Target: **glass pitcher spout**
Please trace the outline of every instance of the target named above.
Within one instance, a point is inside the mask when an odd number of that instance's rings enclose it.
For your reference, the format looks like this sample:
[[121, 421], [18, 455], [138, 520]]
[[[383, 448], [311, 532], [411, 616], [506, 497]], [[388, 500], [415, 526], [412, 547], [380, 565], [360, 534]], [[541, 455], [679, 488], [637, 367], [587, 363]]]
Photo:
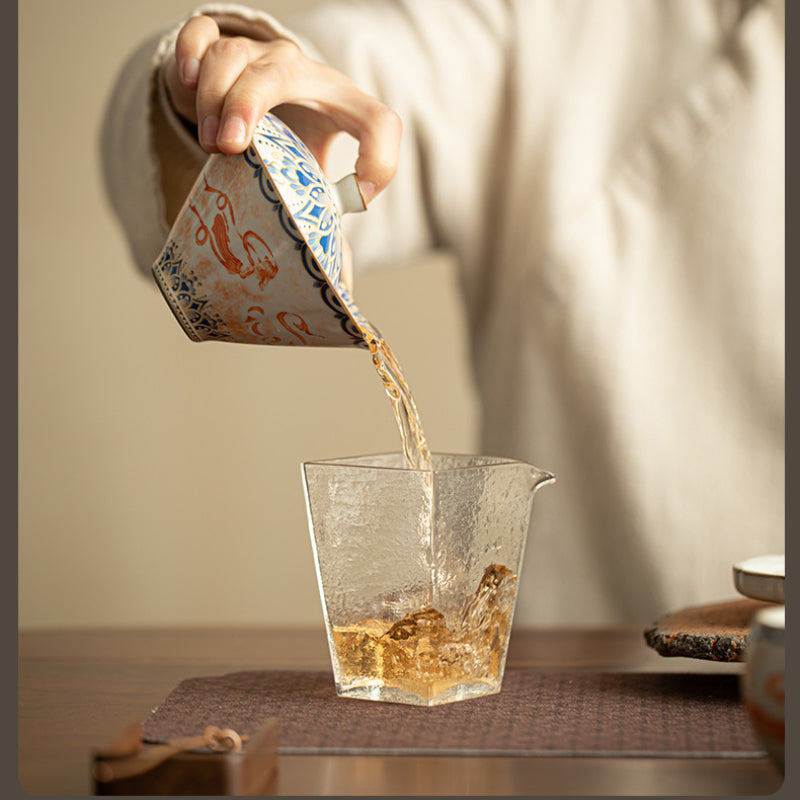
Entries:
[[533, 482], [531, 489], [532, 494], [534, 494], [543, 486], [554, 483], [556, 479], [554, 475], [546, 470], [540, 469], [534, 466], [530, 465], [531, 475]]

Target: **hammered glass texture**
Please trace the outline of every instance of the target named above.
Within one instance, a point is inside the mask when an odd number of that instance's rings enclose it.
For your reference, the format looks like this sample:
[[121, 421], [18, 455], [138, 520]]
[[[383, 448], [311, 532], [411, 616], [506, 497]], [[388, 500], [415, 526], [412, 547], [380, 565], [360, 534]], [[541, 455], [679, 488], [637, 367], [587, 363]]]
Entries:
[[[304, 463], [303, 472], [308, 514], [320, 592], [335, 671], [337, 666], [331, 631], [333, 627], [351, 625], [368, 617], [394, 622], [423, 607], [432, 605], [449, 620], [456, 620], [466, 600], [474, 593], [487, 567], [501, 564], [518, 575], [521, 568], [535, 489], [553, 477], [529, 464], [511, 460], [478, 456], [432, 454], [432, 470], [407, 470], [401, 453]], [[497, 643], [503, 652], [503, 663], [508, 641]]]

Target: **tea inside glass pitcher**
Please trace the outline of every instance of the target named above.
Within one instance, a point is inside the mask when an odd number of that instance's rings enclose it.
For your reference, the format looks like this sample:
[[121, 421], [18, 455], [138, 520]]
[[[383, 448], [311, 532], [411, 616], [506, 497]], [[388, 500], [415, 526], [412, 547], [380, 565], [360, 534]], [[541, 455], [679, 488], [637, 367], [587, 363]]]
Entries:
[[456, 688], [462, 698], [487, 693], [490, 688], [499, 688], [502, 678], [504, 655], [503, 643], [507, 641], [513, 609], [517, 575], [503, 565], [491, 564], [486, 569], [474, 593], [467, 597], [460, 612], [451, 619], [430, 604], [411, 612], [396, 621], [367, 618], [348, 625], [331, 627], [331, 635], [338, 666], [340, 686], [380, 686], [381, 692], [398, 692], [429, 702], [445, 697]]
[[480, 456], [429, 454], [429, 469], [409, 469], [400, 453], [303, 463], [303, 478], [317, 574], [337, 692], [347, 697], [431, 706], [500, 692], [534, 493], [554, 476], [523, 462]]

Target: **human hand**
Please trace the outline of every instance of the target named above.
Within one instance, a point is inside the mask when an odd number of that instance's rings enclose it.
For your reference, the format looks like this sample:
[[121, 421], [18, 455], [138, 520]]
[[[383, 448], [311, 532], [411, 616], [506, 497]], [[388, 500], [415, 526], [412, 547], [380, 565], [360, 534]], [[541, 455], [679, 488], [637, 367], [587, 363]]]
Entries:
[[209, 153], [241, 153], [247, 148], [258, 120], [271, 110], [289, 125], [307, 145], [324, 171], [330, 145], [334, 136], [343, 131], [359, 141], [355, 170], [364, 198], [367, 203], [390, 182], [396, 172], [402, 125], [396, 113], [378, 100], [363, 92], [338, 70], [308, 58], [292, 41], [280, 39], [264, 42], [245, 37], [222, 35], [215, 20], [207, 16], [196, 16], [189, 19], [178, 34], [174, 58], [168, 61], [163, 71], [163, 78], [169, 98], [176, 112], [186, 120], [197, 125], [199, 144]]

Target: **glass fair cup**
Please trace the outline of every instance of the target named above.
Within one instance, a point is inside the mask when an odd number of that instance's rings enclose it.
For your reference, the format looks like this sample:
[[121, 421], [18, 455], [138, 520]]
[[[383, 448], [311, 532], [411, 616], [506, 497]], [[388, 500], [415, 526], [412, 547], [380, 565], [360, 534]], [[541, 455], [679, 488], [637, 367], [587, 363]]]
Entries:
[[501, 687], [534, 493], [539, 487], [555, 480], [551, 474], [520, 461], [479, 456], [432, 454], [431, 469], [408, 469], [401, 452], [303, 463], [302, 467], [312, 544], [337, 693], [348, 697], [429, 706], [498, 693]]

